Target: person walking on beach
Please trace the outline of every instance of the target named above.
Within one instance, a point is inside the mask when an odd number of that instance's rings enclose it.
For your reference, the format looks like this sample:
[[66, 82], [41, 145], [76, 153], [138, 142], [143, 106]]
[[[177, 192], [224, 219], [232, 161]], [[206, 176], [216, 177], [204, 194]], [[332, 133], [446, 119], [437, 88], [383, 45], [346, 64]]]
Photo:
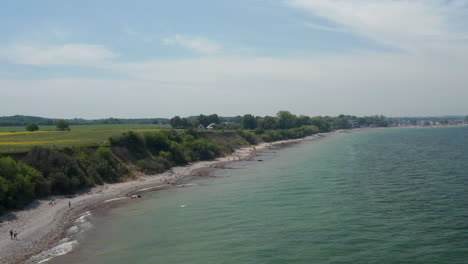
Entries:
[[13, 238], [13, 230], [10, 230], [10, 236], [12, 240]]
[[71, 208], [71, 201], [69, 201], [69, 208]]
[[16, 230], [13, 235], [15, 240], [17, 239], [18, 232], [17, 234]]

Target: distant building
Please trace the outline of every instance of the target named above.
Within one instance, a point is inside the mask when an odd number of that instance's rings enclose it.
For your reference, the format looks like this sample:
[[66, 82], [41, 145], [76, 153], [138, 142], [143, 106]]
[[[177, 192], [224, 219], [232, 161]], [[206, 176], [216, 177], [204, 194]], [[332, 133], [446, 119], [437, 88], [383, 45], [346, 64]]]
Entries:
[[360, 127], [359, 122], [358, 120], [348, 120], [351, 125], [351, 128], [358, 128]]
[[206, 128], [207, 129], [212, 130], [217, 128], [217, 125], [214, 123], [209, 124]]
[[459, 126], [457, 125], [462, 125], [464, 124], [464, 120], [462, 119], [454, 119], [452, 120], [448, 120], [448, 124], [450, 125], [454, 125]]
[[205, 128], [201, 123], [197, 128], [197, 129], [204, 130]]

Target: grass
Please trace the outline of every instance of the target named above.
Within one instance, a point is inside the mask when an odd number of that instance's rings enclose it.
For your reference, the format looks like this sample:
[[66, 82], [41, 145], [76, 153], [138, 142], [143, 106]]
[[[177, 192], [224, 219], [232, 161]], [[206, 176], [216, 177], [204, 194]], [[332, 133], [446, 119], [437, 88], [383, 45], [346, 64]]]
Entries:
[[[122, 130], [122, 129], [126, 130], [141, 129], [155, 129], [170, 128], [169, 125], [145, 124], [101, 124], [99, 125], [74, 125], [70, 127], [72, 131], [91, 130], [112, 130], [117, 129]], [[5, 132], [27, 132], [24, 126], [0, 126], [0, 133]], [[55, 131], [56, 127], [53, 125], [49, 126], [41, 125], [39, 131]]]
[[[142, 124], [111, 124], [109, 125], [85, 125], [71, 126], [71, 131], [56, 131], [54, 126], [40, 126], [41, 131], [31, 132], [25, 132], [24, 127], [0, 127], [0, 153], [8, 153], [28, 151], [34, 146], [63, 147], [70, 146], [93, 146], [106, 143], [109, 137], [117, 135], [132, 130], [137, 132], [150, 131], [154, 131], [170, 127], [166, 125]], [[11, 131], [18, 131], [16, 132], [9, 132]]]

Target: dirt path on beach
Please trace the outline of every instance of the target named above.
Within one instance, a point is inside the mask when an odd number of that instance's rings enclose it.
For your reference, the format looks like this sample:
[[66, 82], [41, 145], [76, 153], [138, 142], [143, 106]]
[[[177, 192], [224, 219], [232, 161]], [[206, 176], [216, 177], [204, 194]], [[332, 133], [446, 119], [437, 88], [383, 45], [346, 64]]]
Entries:
[[[0, 259], [2, 264], [29, 263], [28, 259], [37, 254], [49, 248], [63, 237], [65, 230], [84, 212], [97, 207], [105, 202], [114, 199], [129, 199], [132, 194], [136, 192], [168, 188], [177, 184], [182, 180], [196, 175], [197, 171], [205, 168], [218, 167], [223, 163], [228, 163], [248, 159], [255, 156], [256, 152], [268, 148], [308, 140], [318, 139], [326, 135], [319, 134], [301, 139], [279, 141], [271, 143], [263, 143], [258, 145], [239, 149], [229, 156], [210, 161], [197, 162], [181, 167], [175, 167], [164, 173], [151, 176], [147, 175], [139, 177], [135, 180], [113, 184], [107, 184], [90, 189], [89, 192], [78, 195], [72, 198], [61, 196], [50, 197], [33, 202], [26, 209], [10, 213], [0, 218]], [[18, 232], [17, 239], [10, 239], [10, 230]], [[53, 205], [49, 204], [53, 200]]]

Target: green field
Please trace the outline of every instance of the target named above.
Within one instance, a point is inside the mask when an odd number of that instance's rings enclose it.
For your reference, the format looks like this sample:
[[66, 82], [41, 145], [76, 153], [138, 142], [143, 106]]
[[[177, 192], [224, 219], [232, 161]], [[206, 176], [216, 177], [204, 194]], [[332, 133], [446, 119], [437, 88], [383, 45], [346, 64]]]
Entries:
[[143, 124], [112, 124], [110, 125], [86, 125], [70, 126], [71, 131], [55, 131], [55, 126], [41, 126], [40, 131], [34, 132], [25, 132], [24, 127], [0, 127], [0, 153], [17, 152], [27, 151], [34, 146], [63, 147], [68, 146], [89, 146], [102, 144], [106, 142], [108, 138], [132, 130], [137, 132], [150, 131], [154, 131], [171, 127], [167, 125]]

